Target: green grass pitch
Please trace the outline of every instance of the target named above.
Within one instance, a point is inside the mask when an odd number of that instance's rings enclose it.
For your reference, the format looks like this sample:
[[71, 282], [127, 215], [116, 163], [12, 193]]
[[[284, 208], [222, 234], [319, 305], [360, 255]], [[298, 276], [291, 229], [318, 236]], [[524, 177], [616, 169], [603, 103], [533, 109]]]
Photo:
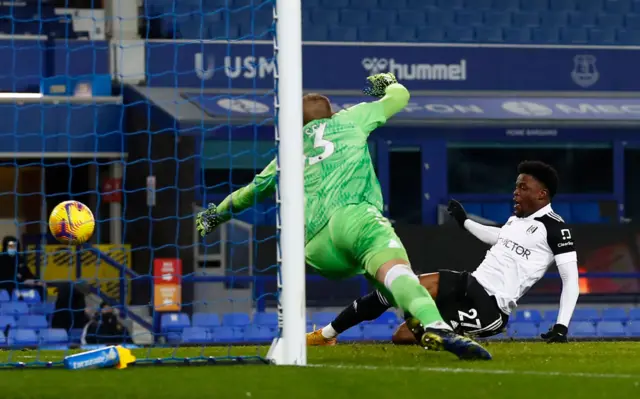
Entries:
[[[283, 367], [262, 365], [218, 366], [134, 366], [124, 370], [105, 369], [72, 371], [61, 369], [13, 369], [0, 371], [0, 394], [2, 398], [74, 399], [185, 398], [201, 399], [210, 398], [310, 398], [327, 399], [350, 398], [489, 398], [493, 399], [608, 398], [640, 398], [640, 342], [598, 342], [551, 345], [539, 342], [532, 343], [506, 342], [486, 344], [495, 360], [487, 362], [464, 362], [445, 352], [439, 353], [429, 352], [417, 347], [399, 347], [388, 344], [372, 345], [354, 345], [340, 344], [334, 347], [311, 347], [308, 352], [309, 367]], [[133, 351], [139, 357], [173, 357], [265, 355], [267, 347], [193, 348], [141, 350]], [[0, 353], [0, 361], [61, 360], [62, 352], [22, 351]]]

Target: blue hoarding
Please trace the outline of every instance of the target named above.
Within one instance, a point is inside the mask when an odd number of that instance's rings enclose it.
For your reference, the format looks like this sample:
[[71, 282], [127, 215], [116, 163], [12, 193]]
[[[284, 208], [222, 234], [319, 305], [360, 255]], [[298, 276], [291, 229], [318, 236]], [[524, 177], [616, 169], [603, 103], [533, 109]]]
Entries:
[[[391, 71], [412, 90], [503, 90], [526, 91], [640, 91], [640, 81], [632, 78], [640, 61], [640, 54], [637, 50], [620, 48], [565, 46], [532, 46], [405, 44], [380, 46], [363, 43], [340, 44], [328, 43], [308, 43], [303, 46], [303, 84], [306, 89], [339, 90], [360, 90], [364, 76], [379, 72]], [[146, 44], [148, 84], [155, 87], [251, 88], [272, 89], [274, 69], [273, 44], [269, 42], [180, 42], [150, 41]]]

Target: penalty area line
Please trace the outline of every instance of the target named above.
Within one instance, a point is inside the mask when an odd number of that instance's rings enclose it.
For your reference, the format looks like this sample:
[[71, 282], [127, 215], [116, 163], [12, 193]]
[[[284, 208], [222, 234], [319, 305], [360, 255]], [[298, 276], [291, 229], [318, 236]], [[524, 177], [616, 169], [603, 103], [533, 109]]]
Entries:
[[560, 377], [597, 378], [608, 379], [640, 379], [640, 375], [624, 374], [596, 373], [570, 372], [541, 371], [523, 370], [485, 369], [463, 368], [433, 367], [385, 366], [352, 365], [328, 364], [310, 364], [306, 367], [343, 369], [364, 370], [393, 370], [419, 372], [430, 372], [460, 374], [482, 374], [505, 375], [526, 375], [537, 376]]

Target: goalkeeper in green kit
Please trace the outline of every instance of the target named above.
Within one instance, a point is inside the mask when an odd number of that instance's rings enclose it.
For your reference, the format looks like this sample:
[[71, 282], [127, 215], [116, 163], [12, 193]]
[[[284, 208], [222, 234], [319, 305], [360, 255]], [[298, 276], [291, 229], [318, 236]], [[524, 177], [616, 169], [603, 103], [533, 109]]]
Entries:
[[[407, 316], [407, 324], [421, 346], [428, 349], [450, 351], [462, 359], [491, 359], [491, 355], [481, 346], [469, 338], [455, 334], [442, 319], [434, 301], [411, 269], [407, 253], [390, 223], [381, 213], [383, 206], [381, 191], [368, 150], [367, 141], [369, 134], [406, 106], [410, 97], [408, 90], [397, 82], [393, 74], [383, 73], [368, 78], [364, 93], [381, 99], [377, 101], [359, 104], [334, 114], [328, 99], [320, 94], [308, 94], [303, 97], [303, 125], [305, 212], [305, 244], [306, 261], [322, 275], [331, 279], [342, 279], [363, 274], [382, 292], [393, 305], [403, 310]], [[276, 187], [276, 164], [274, 160], [248, 185], [234, 192], [217, 206], [210, 204], [208, 208], [198, 214], [196, 222], [198, 231], [204, 236], [232, 217], [232, 213], [241, 211], [274, 194]]]

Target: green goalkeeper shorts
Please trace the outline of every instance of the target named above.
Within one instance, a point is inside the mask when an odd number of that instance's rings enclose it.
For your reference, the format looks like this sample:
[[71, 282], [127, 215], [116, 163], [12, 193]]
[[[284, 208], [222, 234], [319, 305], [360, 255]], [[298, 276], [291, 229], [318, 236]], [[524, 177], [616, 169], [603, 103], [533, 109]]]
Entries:
[[386, 262], [396, 259], [400, 259], [408, 262], [407, 253], [389, 221], [381, 214], [377, 208], [368, 203], [346, 205], [335, 212], [327, 223], [306, 245], [306, 257], [307, 263], [317, 270], [323, 276], [332, 279], [342, 279], [361, 274], [365, 274], [370, 281], [374, 282], [377, 270]]

